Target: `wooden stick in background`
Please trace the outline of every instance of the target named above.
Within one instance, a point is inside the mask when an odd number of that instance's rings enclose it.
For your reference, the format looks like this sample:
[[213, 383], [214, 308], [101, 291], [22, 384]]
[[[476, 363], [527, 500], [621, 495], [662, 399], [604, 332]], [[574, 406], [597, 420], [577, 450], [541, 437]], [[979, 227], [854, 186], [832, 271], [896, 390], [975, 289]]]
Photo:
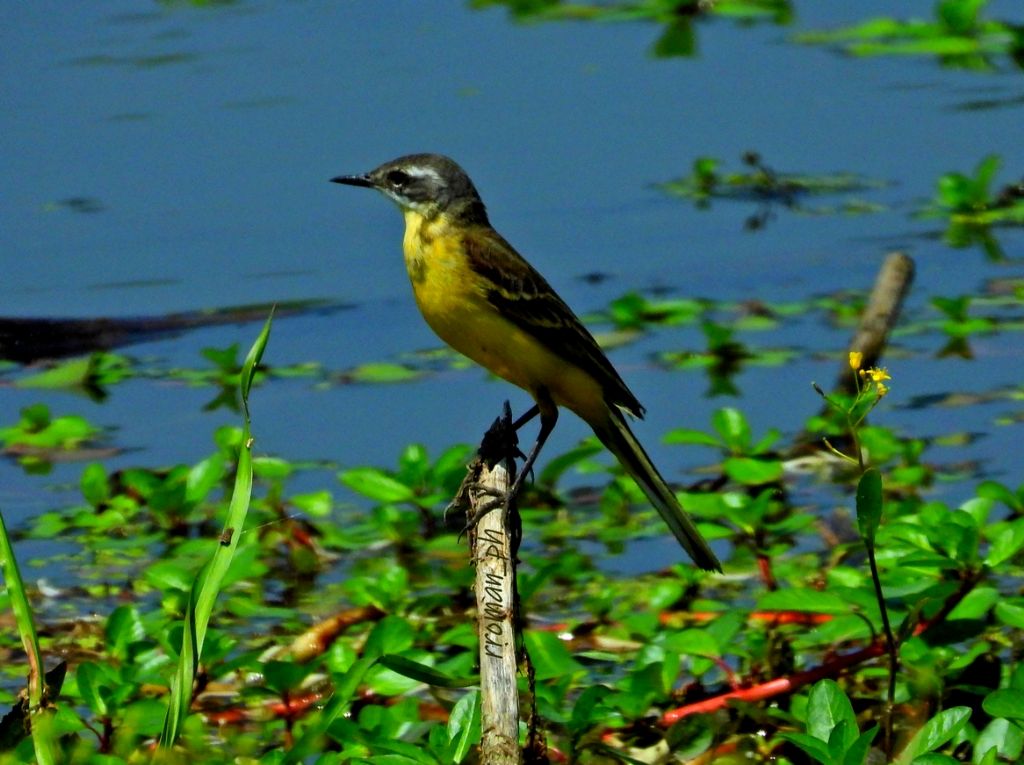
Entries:
[[[885, 349], [889, 334], [899, 317], [903, 302], [913, 281], [914, 273], [914, 261], [903, 252], [894, 252], [887, 257], [879, 272], [855, 335], [850, 344], [849, 351], [862, 353], [861, 367], [865, 369], [876, 366]], [[841, 359], [841, 368], [835, 389], [852, 396], [856, 393], [855, 373], [849, 368], [848, 357]]]

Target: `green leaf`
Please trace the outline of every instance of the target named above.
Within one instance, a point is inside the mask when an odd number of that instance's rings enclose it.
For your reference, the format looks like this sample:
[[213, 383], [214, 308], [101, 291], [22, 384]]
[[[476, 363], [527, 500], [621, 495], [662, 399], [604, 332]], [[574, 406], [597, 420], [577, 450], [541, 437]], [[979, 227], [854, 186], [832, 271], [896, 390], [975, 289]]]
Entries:
[[21, 409], [21, 418], [15, 427], [0, 428], [0, 440], [7, 445], [21, 445], [43, 449], [54, 449], [73, 450], [100, 431], [83, 417], [72, 415], [52, 418], [49, 409], [44, 405], [38, 404]]
[[834, 729], [841, 723], [846, 722], [839, 752], [843, 753], [852, 745], [857, 736], [857, 727], [856, 718], [851, 703], [839, 685], [831, 679], [825, 679], [815, 684], [809, 694], [807, 710], [807, 732], [822, 741], [829, 742]]
[[1008, 684], [1009, 688], [1019, 690], [1024, 690], [1024, 663], [1018, 662], [1015, 667], [1011, 670]]
[[768, 451], [781, 437], [781, 432], [774, 428], [766, 432], [751, 449], [751, 454], [756, 455], [761, 455]]
[[727, 447], [735, 453], [742, 453], [748, 450], [751, 443], [751, 432], [749, 424], [743, 414], [739, 410], [730, 407], [717, 410], [712, 417], [712, 424], [714, 428], [721, 436]]
[[480, 741], [481, 735], [481, 709], [480, 694], [477, 689], [466, 694], [456, 703], [449, 716], [447, 727], [448, 736], [450, 744], [450, 754], [453, 762], [459, 763], [467, 756], [474, 745]]
[[985, 698], [982, 705], [985, 712], [994, 717], [1001, 717], [1013, 720], [1024, 720], [1024, 690], [1016, 689], [999, 689], [988, 694]]
[[286, 460], [278, 458], [266, 456], [261, 456], [253, 459], [253, 465], [254, 475], [267, 480], [282, 480], [290, 476], [295, 470], [295, 466]]
[[247, 404], [253, 380], [269, 339], [274, 311], [272, 309], [259, 335], [247, 354], [242, 366], [242, 378], [240, 382], [240, 391], [246, 411], [246, 416], [248, 420], [248, 413]]
[[646, 603], [651, 610], [657, 611], [669, 609], [683, 597], [687, 583], [681, 579], [664, 579], [652, 583], [647, 593]]
[[997, 718], [990, 721], [988, 725], [979, 733], [975, 743], [972, 762], [978, 765], [989, 752], [994, 750], [996, 762], [1000, 756], [1006, 762], [1018, 762], [1024, 752], [1024, 730], [1019, 724], [1015, 724], [1004, 718]]
[[424, 480], [429, 469], [429, 453], [424, 445], [417, 443], [411, 443], [404, 447], [398, 459], [399, 467], [398, 473], [406, 483]]
[[403, 618], [396, 616], [387, 616], [379, 621], [374, 627], [367, 638], [364, 650], [379, 656], [390, 653], [394, 654], [411, 648], [414, 642], [415, 633], [411, 625]]
[[79, 693], [86, 704], [97, 716], [107, 716], [109, 712], [103, 692], [104, 687], [101, 676], [100, 667], [95, 663], [88, 661], [81, 662], [74, 673]]
[[783, 475], [783, 467], [781, 462], [776, 460], [767, 460], [745, 457], [729, 457], [724, 461], [723, 468], [725, 474], [735, 481], [745, 485], [754, 486], [777, 482]]
[[722, 441], [709, 433], [694, 429], [679, 428], [671, 430], [665, 434], [663, 441], [667, 444], [686, 444], [710, 446], [719, 448], [723, 446]]
[[145, 581], [158, 589], [166, 591], [188, 592], [194, 580], [194, 571], [183, 568], [180, 561], [172, 560], [158, 561], [147, 568], [144, 577]]
[[693, 56], [697, 48], [697, 37], [693, 22], [690, 18], [680, 16], [664, 26], [662, 33], [653, 45], [653, 53], [656, 58], [687, 57]]
[[15, 381], [14, 386], [21, 388], [68, 388], [85, 386], [91, 379], [94, 365], [92, 356], [63, 362], [42, 372], [24, 377]]
[[994, 481], [989, 480], [979, 484], [976, 490], [978, 497], [996, 500], [1001, 502], [1006, 505], [1009, 509], [1020, 511], [1024, 510], [1024, 496], [1020, 496], [1004, 485]]
[[867, 731], [861, 734], [847, 750], [845, 755], [842, 761], [842, 765], [865, 765], [872, 742], [880, 730], [880, 726], [876, 725]]
[[98, 506], [107, 502], [110, 496], [110, 488], [106, 468], [100, 463], [90, 463], [83, 471], [80, 482], [82, 493], [87, 502], [94, 507]]
[[708, 156], [700, 156], [693, 161], [693, 174], [702, 180], [709, 181], [713, 179], [720, 164], [720, 160], [714, 157]]
[[931, 752], [926, 753], [914, 758], [911, 765], [961, 765], [959, 760], [951, 756], [939, 753]]
[[643, 316], [648, 304], [647, 300], [637, 293], [630, 292], [612, 301], [609, 307], [609, 313], [612, 320], [616, 325], [630, 327], [644, 323]]
[[832, 765], [831, 755], [829, 751], [827, 743], [813, 736], [801, 733], [784, 732], [777, 735], [778, 738], [791, 742], [813, 759], [823, 765]]
[[940, 0], [936, 8], [936, 13], [945, 28], [956, 34], [966, 35], [972, 33], [979, 19], [979, 13], [988, 0]]
[[596, 723], [605, 721], [608, 717], [609, 711], [603, 702], [612, 693], [611, 689], [603, 685], [590, 685], [581, 693], [574, 704], [569, 724], [570, 730], [574, 732], [582, 731], [591, 727]]
[[940, 177], [938, 183], [938, 201], [945, 206], [954, 210], [958, 209], [965, 204], [969, 193], [969, 180], [963, 175], [959, 173], [947, 173]]
[[51, 414], [49, 408], [44, 404], [32, 404], [22, 409], [20, 412], [22, 420], [26, 428], [37, 430], [44, 428], [50, 424], [51, 420]]
[[1014, 628], [1024, 630], [1024, 605], [1002, 601], [995, 605], [994, 611], [997, 618], [1001, 623]]
[[790, 611], [835, 614], [846, 614], [852, 610], [852, 605], [834, 593], [809, 589], [794, 589], [773, 590], [758, 599], [757, 606], [758, 610], [775, 611]]
[[423, 372], [403, 365], [385, 362], [374, 362], [360, 365], [343, 373], [342, 378], [347, 381], [370, 384], [377, 383], [387, 383], [406, 382], [422, 377]]
[[211, 347], [203, 348], [199, 353], [205, 358], [214, 364], [222, 373], [233, 374], [238, 368], [237, 357], [239, 346], [236, 342], [227, 347], [222, 349]]
[[415, 499], [415, 494], [411, 488], [377, 468], [368, 467], [366, 468], [355, 468], [343, 471], [340, 475], [341, 482], [356, 492], [381, 503], [395, 503], [410, 502]]
[[221, 453], [217, 453], [193, 466], [189, 471], [186, 481], [185, 499], [189, 504], [194, 505], [205, 499], [208, 495], [220, 482], [226, 474], [226, 462], [224, 457]]
[[305, 678], [313, 670], [312, 666], [291, 661], [270, 660], [264, 663], [262, 667], [266, 686], [277, 693], [282, 694], [297, 688]]
[[856, 737], [856, 728], [851, 729], [849, 721], [844, 719], [837, 722], [831, 731], [827, 742], [831, 760], [836, 763], [842, 763], [848, 744], [852, 744]]
[[333, 508], [333, 498], [330, 492], [326, 490], [304, 494], [297, 494], [289, 497], [289, 501], [295, 506], [310, 516], [322, 518], [329, 516]]
[[988, 587], [978, 587], [967, 594], [953, 609], [946, 618], [951, 621], [960, 620], [967, 620], [987, 618], [988, 614], [1000, 600], [1000, 594], [997, 589]]
[[970, 296], [947, 297], [941, 296], [936, 296], [931, 299], [931, 303], [949, 319], [954, 322], [961, 322], [966, 321], [971, 300]]
[[972, 711], [967, 707], [953, 707], [939, 713], [923, 725], [897, 759], [897, 763], [904, 765], [914, 762], [917, 758], [942, 746], [954, 737], [966, 724], [970, 717]]
[[145, 630], [138, 612], [134, 607], [119, 606], [108, 617], [105, 630], [105, 641], [107, 649], [113, 657], [126, 661], [129, 657], [128, 647], [133, 643], [141, 641], [145, 638]]
[[[975, 199], [981, 203], [989, 202], [989, 191], [991, 183], [1001, 164], [1001, 160], [998, 155], [992, 154], [985, 157], [981, 160], [975, 170], [974, 182], [975, 186]], [[988, 0], [958, 0], [958, 5], [962, 6], [971, 2], [976, 5], [982, 4]]]
[[[435, 765], [437, 760], [422, 752], [415, 746], [398, 741], [388, 741], [382, 742], [378, 741], [377, 746], [383, 749], [396, 749], [403, 750], [399, 753], [377, 754], [372, 758], [372, 762], [378, 765]], [[364, 763], [370, 760], [360, 760]]]
[[958, 509], [943, 518], [937, 529], [933, 530], [933, 541], [939, 550], [947, 553], [952, 560], [968, 563], [973, 563], [977, 560], [980, 537], [980, 531], [977, 523], [971, 515], [962, 510]]
[[[685, 657], [691, 661], [693, 673], [699, 675], [711, 668], [712, 664], [708, 659], [722, 656], [722, 650], [716, 638], [706, 630], [692, 629], [685, 629], [678, 632], [670, 633], [662, 643], [665, 650], [670, 651], [675, 655]], [[665, 662], [665, 670], [668, 674], [664, 680], [666, 687], [671, 687], [678, 672], [678, 660]]]
[[1005, 526], [992, 541], [984, 561], [986, 565], [993, 567], [1000, 565], [1018, 553], [1024, 545], [1024, 518], [1018, 518]]
[[454, 678], [427, 665], [396, 654], [384, 654], [378, 660], [379, 664], [401, 675], [432, 686], [447, 688], [463, 688], [475, 685], [479, 682], [479, 677], [459, 678]]
[[858, 525], [860, 533], [866, 544], [870, 549], [874, 549], [876, 533], [881, 521], [883, 507], [881, 474], [874, 468], [869, 468], [862, 475], [858, 484], [856, 496], [856, 504]]
[[568, 676], [583, 669], [581, 665], [575, 661], [564, 643], [554, 633], [529, 630], [524, 634], [524, 640], [535, 670], [536, 680], [544, 680]]

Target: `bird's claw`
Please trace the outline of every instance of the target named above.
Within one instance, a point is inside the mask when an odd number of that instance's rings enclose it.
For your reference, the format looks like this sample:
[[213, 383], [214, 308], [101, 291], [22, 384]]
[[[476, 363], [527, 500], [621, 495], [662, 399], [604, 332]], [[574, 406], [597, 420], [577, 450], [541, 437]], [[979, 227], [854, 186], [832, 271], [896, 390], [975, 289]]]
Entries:
[[489, 513], [499, 508], [504, 508], [505, 513], [508, 513], [511, 503], [511, 497], [509, 493], [493, 487], [481, 484], [475, 484], [471, 487], [478, 497], [489, 497], [488, 501], [481, 501], [472, 513], [464, 526], [459, 533], [458, 537], [460, 541], [464, 535], [474, 530], [481, 519]]

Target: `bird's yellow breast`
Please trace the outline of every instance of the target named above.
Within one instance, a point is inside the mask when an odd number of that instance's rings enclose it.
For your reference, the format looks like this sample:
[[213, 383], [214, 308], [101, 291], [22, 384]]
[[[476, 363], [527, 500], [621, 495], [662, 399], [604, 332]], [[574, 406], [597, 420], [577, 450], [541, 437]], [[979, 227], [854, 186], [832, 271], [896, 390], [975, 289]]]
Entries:
[[591, 410], [605, 412], [604, 395], [598, 382], [578, 367], [566, 362], [558, 350], [548, 347], [502, 314], [488, 299], [488, 293], [497, 288], [488, 278], [473, 270], [463, 247], [463, 232], [442, 214], [428, 220], [415, 211], [405, 210], [406, 227], [403, 244], [405, 262], [417, 304], [427, 323], [445, 343], [495, 374], [537, 396], [541, 388], [559, 405], [568, 406], [586, 419]]
[[412, 210], [405, 212], [406, 228], [403, 243], [405, 263], [418, 305], [430, 324], [435, 320], [444, 321], [445, 317], [464, 308], [465, 300], [479, 293], [463, 250], [459, 233], [443, 215], [428, 220]]

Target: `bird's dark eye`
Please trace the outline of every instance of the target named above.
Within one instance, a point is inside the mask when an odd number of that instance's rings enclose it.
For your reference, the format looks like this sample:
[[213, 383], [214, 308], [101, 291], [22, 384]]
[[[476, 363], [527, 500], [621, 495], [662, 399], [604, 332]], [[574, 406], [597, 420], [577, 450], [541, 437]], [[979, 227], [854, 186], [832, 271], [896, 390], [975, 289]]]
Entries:
[[392, 186], [399, 187], [405, 186], [409, 180], [409, 176], [406, 172], [396, 169], [389, 171], [386, 175], [386, 179]]

